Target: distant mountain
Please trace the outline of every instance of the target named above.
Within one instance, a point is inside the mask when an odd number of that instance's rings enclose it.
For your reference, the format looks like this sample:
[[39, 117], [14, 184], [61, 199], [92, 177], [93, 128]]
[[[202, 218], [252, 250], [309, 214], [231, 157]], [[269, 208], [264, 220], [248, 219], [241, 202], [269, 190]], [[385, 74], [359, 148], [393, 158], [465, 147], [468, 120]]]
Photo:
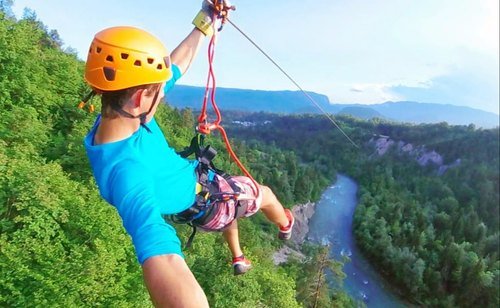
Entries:
[[[464, 125], [473, 124], [479, 127], [490, 128], [499, 126], [499, 116], [496, 114], [468, 107], [440, 104], [409, 102], [389, 102], [371, 105], [353, 104], [331, 104], [327, 96], [312, 92], [307, 92], [325, 112], [336, 114], [346, 114], [363, 119], [380, 118], [399, 122], [420, 123], [431, 123], [446, 122], [451, 125]], [[299, 91], [271, 91], [221, 88], [217, 88], [217, 104], [221, 110], [233, 110], [253, 112], [262, 111], [276, 113], [320, 113], [321, 111], [315, 106]], [[200, 110], [204, 94], [204, 88], [190, 86], [178, 85], [167, 95], [167, 103], [180, 108], [187, 107]]]
[[499, 126], [499, 115], [481, 110], [463, 106], [459, 106], [447, 104], [441, 104], [423, 103], [402, 101], [400, 102], [387, 102], [382, 104], [370, 105], [370, 107], [384, 115], [388, 118], [403, 122], [418, 123], [436, 123], [445, 121], [449, 124], [456, 125], [467, 125], [472, 123], [480, 127], [489, 128]]
[[[217, 104], [221, 109], [247, 111], [255, 112], [256, 111], [263, 111], [277, 113], [305, 113], [318, 112], [315, 108], [301, 92], [297, 91], [271, 91], [222, 88], [217, 88], [216, 96], [217, 100]], [[197, 87], [180, 85], [176, 85], [167, 98], [167, 102], [176, 107], [187, 107], [195, 109], [200, 109], [203, 99], [205, 89], [201, 87]], [[307, 93], [319, 104], [326, 109], [331, 105], [327, 96], [311, 92]], [[336, 111], [341, 110], [340, 106]]]
[[351, 115], [351, 116], [366, 120], [374, 118], [378, 118], [382, 119], [386, 118], [386, 117], [376, 110], [372, 108], [368, 107], [354, 106], [348, 106], [350, 107], [345, 107], [340, 110], [337, 114], [342, 115]]

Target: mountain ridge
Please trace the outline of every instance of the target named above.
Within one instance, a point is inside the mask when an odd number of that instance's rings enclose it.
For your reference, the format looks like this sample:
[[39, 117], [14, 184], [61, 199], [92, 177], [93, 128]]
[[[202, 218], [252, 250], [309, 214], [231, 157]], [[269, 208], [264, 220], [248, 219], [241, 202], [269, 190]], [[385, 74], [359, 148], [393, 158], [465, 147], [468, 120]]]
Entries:
[[[426, 103], [407, 101], [389, 101], [382, 103], [369, 105], [356, 103], [348, 104], [332, 104], [326, 95], [307, 91], [307, 92], [325, 112], [336, 114], [349, 115], [363, 119], [379, 118], [392, 121], [417, 124], [424, 123], [435, 123], [446, 122], [451, 125], [466, 125], [473, 124], [479, 127], [490, 128], [499, 126], [499, 115], [470, 107], [447, 104]], [[218, 106], [223, 110], [233, 110], [251, 112], [261, 111], [275, 113], [293, 114], [300, 113], [321, 113], [318, 107], [314, 106], [305, 95], [299, 91], [284, 90], [280, 91], [257, 90], [230, 88], [217, 88], [216, 97]], [[205, 88], [201, 87], [182, 85], [177, 85], [167, 96], [167, 102], [175, 107], [184, 108], [200, 109], [203, 100]]]

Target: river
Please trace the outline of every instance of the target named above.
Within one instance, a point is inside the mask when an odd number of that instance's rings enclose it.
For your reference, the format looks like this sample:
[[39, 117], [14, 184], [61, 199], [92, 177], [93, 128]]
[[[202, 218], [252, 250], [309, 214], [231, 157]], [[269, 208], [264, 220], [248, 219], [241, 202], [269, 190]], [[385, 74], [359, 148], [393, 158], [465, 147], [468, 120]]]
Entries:
[[356, 245], [352, 230], [353, 216], [357, 203], [357, 199], [356, 195], [358, 186], [354, 180], [346, 176], [339, 174], [336, 183], [326, 189], [316, 207], [315, 213], [311, 219], [309, 226], [310, 230], [308, 236], [310, 241], [325, 245], [329, 244], [331, 248], [330, 254], [332, 258], [341, 260], [343, 256], [348, 256], [351, 260], [344, 265], [344, 271], [347, 276], [343, 282], [343, 288], [350, 296], [356, 299], [361, 300], [369, 307], [405, 307], [402, 303], [384, 284], [384, 282], [368, 262], [361, 254]]

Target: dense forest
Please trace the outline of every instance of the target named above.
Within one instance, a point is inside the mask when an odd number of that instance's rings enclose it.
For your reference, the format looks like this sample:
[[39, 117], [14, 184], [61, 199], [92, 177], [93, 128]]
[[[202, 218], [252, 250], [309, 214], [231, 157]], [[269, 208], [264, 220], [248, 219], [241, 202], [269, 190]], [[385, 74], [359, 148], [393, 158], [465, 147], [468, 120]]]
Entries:
[[[10, 9], [13, 1], [1, 1], [0, 6], [0, 306], [14, 307], [37, 306], [70, 306], [151, 307], [131, 242], [115, 210], [101, 199], [83, 148], [83, 138], [92, 125], [96, 115], [75, 108], [87, 89], [83, 81], [83, 63], [71, 49], [62, 49], [62, 41], [56, 30], [48, 30], [32, 11], [27, 10], [22, 18], [17, 21]], [[262, 215], [241, 221], [241, 240], [246, 254], [253, 262], [254, 270], [240, 277], [232, 277], [229, 252], [218, 233], [198, 234], [191, 250], [186, 252], [186, 260], [205, 291], [212, 307], [350, 307], [356, 303], [340, 290], [329, 289], [321, 270], [331, 268], [340, 282], [342, 278], [341, 264], [337, 262], [315, 262], [325, 259], [325, 250], [311, 245], [304, 248], [305, 260], [292, 260], [284, 266], [274, 266], [271, 256], [282, 244], [276, 239], [276, 228], [266, 222]], [[272, 147], [236, 142], [239, 156], [247, 164], [257, 179], [273, 187], [287, 206], [317, 198], [328, 177], [317, 178], [316, 166], [301, 162], [293, 152]], [[156, 118], [172, 146], [179, 150], [188, 144], [194, 132], [193, 114], [188, 110], [177, 110], [165, 105], [159, 109]], [[209, 140], [220, 152], [216, 162], [219, 167], [235, 173], [239, 171], [228, 159], [221, 141], [215, 136]], [[184, 226], [177, 226], [181, 240], [186, 240], [191, 230]], [[94, 103], [99, 111], [99, 101], [94, 99]]]
[[[354, 232], [361, 250], [403, 297], [418, 305], [451, 307], [458, 306], [497, 307], [499, 303], [500, 262], [499, 255], [499, 128], [484, 130], [470, 126], [450, 126], [445, 123], [430, 125], [408, 125], [384, 122], [380, 120], [362, 121], [347, 117], [337, 118], [339, 124], [359, 146], [359, 150], [350, 144], [325, 117], [304, 115], [289, 117], [260, 113], [250, 115], [233, 113], [229, 133], [250, 143], [262, 142], [272, 147], [294, 152], [301, 162], [309, 165], [312, 171], [331, 176], [334, 170], [348, 174], [357, 180], [360, 186], [359, 203], [355, 215]], [[423, 164], [423, 158], [428, 154], [439, 155], [440, 159]], [[377, 151], [377, 140], [391, 145], [382, 152]]]

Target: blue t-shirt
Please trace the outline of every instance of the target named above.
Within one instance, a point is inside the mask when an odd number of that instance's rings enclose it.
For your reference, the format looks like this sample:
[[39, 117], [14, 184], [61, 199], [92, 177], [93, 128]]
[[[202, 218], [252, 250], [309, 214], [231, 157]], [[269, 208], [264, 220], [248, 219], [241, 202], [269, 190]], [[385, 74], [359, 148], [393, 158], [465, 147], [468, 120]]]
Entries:
[[[142, 126], [131, 136], [126, 139], [110, 143], [95, 145], [93, 141], [100, 119], [99, 115], [93, 127], [85, 138], [84, 143], [98, 187], [103, 198], [117, 209], [123, 221], [123, 225], [132, 238], [138, 259], [142, 265], [147, 258], [158, 255], [175, 253], [183, 256], [181, 251], [180, 242], [173, 227], [167, 224], [162, 217], [163, 214], [172, 214], [181, 212], [193, 204], [195, 196], [196, 175], [195, 170], [197, 162], [181, 158], [169, 145], [154, 118], [146, 124], [147, 128]], [[166, 85], [165, 89], [166, 93], [181, 75], [177, 67], [173, 65], [173, 77]]]

